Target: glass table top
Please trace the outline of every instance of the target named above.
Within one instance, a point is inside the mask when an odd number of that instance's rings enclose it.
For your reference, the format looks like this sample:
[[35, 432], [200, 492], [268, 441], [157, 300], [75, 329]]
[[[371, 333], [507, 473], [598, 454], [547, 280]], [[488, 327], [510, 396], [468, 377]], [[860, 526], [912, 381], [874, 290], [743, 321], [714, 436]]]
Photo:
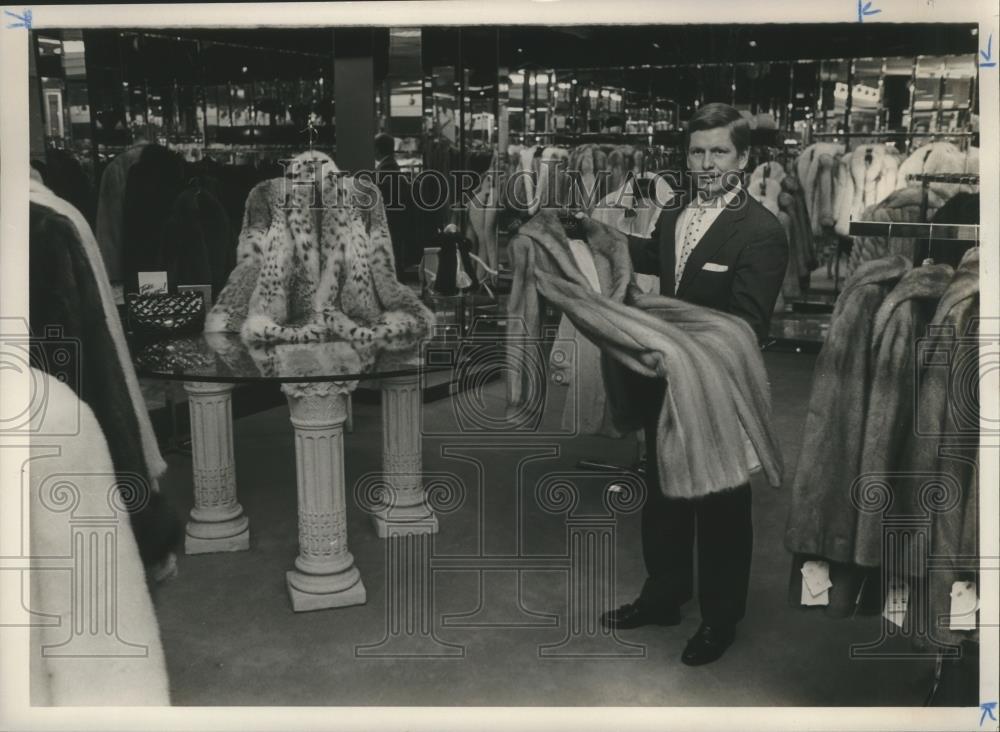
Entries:
[[358, 347], [343, 341], [320, 342], [304, 344], [252, 344], [244, 342], [238, 334], [220, 333], [203, 333], [189, 336], [175, 336], [155, 341], [130, 342], [136, 370], [139, 376], [161, 379], [225, 383], [256, 382], [298, 383], [352, 381], [383, 377], [400, 376], [447, 370], [451, 365], [427, 365], [419, 347], [408, 351], [395, 352]]

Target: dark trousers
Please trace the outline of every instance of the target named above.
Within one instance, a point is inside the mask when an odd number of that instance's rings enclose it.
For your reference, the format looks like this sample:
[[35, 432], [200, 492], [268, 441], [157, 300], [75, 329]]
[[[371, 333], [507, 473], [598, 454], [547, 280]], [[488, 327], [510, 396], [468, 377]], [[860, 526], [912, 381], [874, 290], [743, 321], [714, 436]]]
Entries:
[[[697, 538], [699, 600], [703, 622], [709, 625], [733, 626], [744, 617], [750, 574], [753, 540], [751, 489], [749, 483], [697, 499], [673, 499], [663, 496], [657, 462], [655, 416], [651, 416], [646, 427], [647, 453], [646, 485], [647, 496], [642, 515], [642, 548], [648, 577], [641, 592], [641, 602], [658, 608], [678, 607], [692, 598], [694, 585], [694, 551]], [[652, 401], [662, 403], [661, 398]]]

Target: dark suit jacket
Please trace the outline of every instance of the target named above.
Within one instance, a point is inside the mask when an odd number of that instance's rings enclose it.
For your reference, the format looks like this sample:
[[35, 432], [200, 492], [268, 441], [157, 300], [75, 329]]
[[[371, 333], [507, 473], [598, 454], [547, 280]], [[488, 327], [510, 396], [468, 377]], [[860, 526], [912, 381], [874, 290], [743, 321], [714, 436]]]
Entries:
[[[651, 239], [629, 237], [629, 246], [636, 272], [660, 276], [660, 294], [731, 313], [743, 318], [751, 325], [761, 343], [768, 335], [771, 315], [783, 281], [788, 261], [788, 246], [784, 228], [774, 216], [742, 189], [728, 208], [719, 215], [689, 256], [678, 289], [674, 293], [675, 267], [675, 227], [683, 205], [671, 205], [660, 214]], [[706, 263], [715, 266], [705, 270]]]
[[415, 251], [417, 243], [413, 241], [413, 220], [414, 216], [409, 183], [401, 173], [401, 169], [394, 157], [389, 155], [376, 166], [376, 182], [380, 190], [386, 210], [386, 217], [392, 243], [398, 277], [404, 268], [420, 260]]

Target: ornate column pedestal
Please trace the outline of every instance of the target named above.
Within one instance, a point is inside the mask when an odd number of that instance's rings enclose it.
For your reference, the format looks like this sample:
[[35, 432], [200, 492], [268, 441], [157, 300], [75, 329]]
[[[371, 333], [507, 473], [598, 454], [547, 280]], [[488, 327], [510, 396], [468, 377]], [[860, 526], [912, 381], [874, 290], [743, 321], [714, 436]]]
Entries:
[[438, 520], [428, 505], [423, 484], [421, 418], [423, 401], [419, 374], [380, 379], [382, 395], [383, 473], [387, 485], [382, 508], [374, 511], [372, 517], [378, 536], [383, 539], [403, 533], [437, 533]]
[[187, 554], [194, 554], [249, 550], [249, 522], [237, 500], [232, 428], [231, 393], [235, 385], [229, 384], [198, 382], [185, 382], [184, 387], [189, 396], [194, 490], [194, 505], [186, 527], [185, 550]]
[[299, 536], [299, 554], [294, 563], [295, 568], [286, 573], [286, 583], [294, 611], [298, 612], [362, 604], [366, 603], [366, 591], [347, 544], [343, 432], [347, 414], [347, 392], [337, 383], [308, 383], [304, 384], [283, 384], [282, 389], [288, 400], [295, 437]]

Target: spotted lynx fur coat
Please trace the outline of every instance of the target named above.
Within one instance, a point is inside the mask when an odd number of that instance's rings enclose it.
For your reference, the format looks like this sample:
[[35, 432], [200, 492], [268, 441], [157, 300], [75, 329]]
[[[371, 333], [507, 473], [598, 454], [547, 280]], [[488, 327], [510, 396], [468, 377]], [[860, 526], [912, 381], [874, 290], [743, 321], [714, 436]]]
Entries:
[[409, 350], [430, 334], [435, 318], [410, 289], [396, 281], [390, 236], [382, 200], [376, 185], [340, 173], [330, 158], [320, 153], [307, 153], [294, 158], [285, 177], [268, 180], [257, 185], [248, 196], [237, 252], [237, 265], [206, 320], [205, 332], [238, 332], [250, 342], [304, 342], [338, 340], [390, 350]]

